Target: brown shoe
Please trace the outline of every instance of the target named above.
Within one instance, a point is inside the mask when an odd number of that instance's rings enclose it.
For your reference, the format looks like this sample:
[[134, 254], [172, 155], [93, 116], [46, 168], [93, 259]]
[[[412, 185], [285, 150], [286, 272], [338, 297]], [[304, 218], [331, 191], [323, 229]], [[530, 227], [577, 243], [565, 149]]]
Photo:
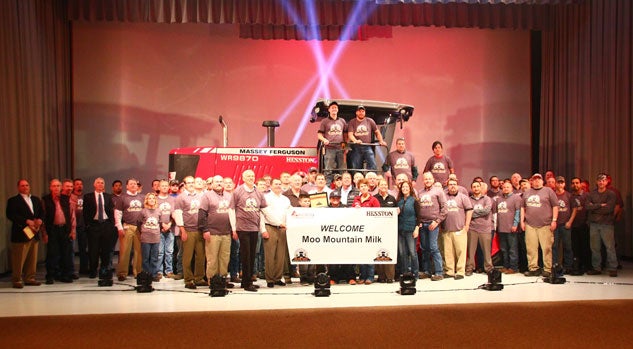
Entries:
[[365, 285], [369, 285], [373, 283], [372, 282], [371, 280], [365, 280]]
[[617, 277], [617, 270], [609, 270], [608, 273], [610, 277]]
[[24, 281], [24, 285], [29, 286], [40, 286], [41, 284], [41, 282], [34, 280], [29, 280], [25, 282]]
[[199, 280], [194, 282], [196, 286], [209, 286], [207, 282], [203, 280]]
[[182, 274], [174, 274], [173, 279], [176, 280], [182, 280], [184, 278]]
[[354, 279], [350, 279], [348, 283], [350, 285], [355, 285], [357, 284], [355, 280]]
[[13, 288], [20, 289], [22, 289], [24, 286], [22, 282], [13, 282]]
[[169, 273], [168, 273], [164, 276], [167, 278], [174, 278], [175, 274], [171, 272]]
[[195, 282], [188, 282], [186, 283], [185, 284], [185, 288], [190, 289], [195, 289], [197, 288], [195, 284], [193, 283]]
[[505, 274], [515, 274], [516, 272], [515, 270], [511, 269], [506, 269]]
[[126, 276], [122, 275], [118, 275], [118, 279], [117, 277], [118, 281], [120, 281], [121, 282], [126, 280]]

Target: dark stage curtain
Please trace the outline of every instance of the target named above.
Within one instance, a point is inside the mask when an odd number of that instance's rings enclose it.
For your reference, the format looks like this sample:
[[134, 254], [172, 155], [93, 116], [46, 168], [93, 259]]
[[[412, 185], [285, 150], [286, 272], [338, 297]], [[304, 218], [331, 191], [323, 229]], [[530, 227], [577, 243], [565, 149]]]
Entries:
[[597, 173], [605, 171], [613, 177], [615, 187], [620, 190], [625, 201], [625, 212], [621, 221], [616, 226], [616, 238], [619, 252], [628, 256], [633, 256], [632, 222], [633, 218], [631, 201], [633, 165], [631, 152], [633, 148], [633, 107], [633, 30], [631, 23], [633, 16], [633, 2], [626, 0], [604, 0], [564, 6], [551, 13], [552, 29], [542, 31], [542, 81], [540, 130], [534, 130], [540, 133], [539, 167], [543, 170], [550, 169], [569, 177], [575, 175], [589, 180], [593, 186]]
[[[299, 0], [131, 0], [69, 0], [69, 19], [76, 21], [191, 23], [239, 24], [241, 38], [303, 40], [309, 39], [338, 40], [345, 26], [352, 26], [350, 40], [367, 38], [362, 35], [361, 26], [427, 26], [520, 29], [542, 29], [547, 27], [547, 13], [560, 4], [570, 3], [574, 0], [475, 0], [393, 1], [383, 2], [371, 0], [344, 1], [322, 0], [309, 1]], [[311, 25], [315, 30], [309, 31]]]
[[[4, 214], [7, 198], [17, 194], [17, 181], [21, 178], [29, 179], [33, 194], [39, 196], [48, 191], [48, 180], [57, 177], [69, 177], [72, 173], [72, 131], [71, 119], [70, 56], [69, 23], [67, 17], [67, 3], [63, 1], [7, 0], [0, 2], [0, 11], [3, 15], [0, 21], [0, 64], [2, 71], [0, 82], [0, 130], [2, 161], [0, 168], [0, 194], [1, 228], [5, 233], [11, 230]], [[0, 240], [0, 272], [8, 268], [7, 248], [9, 240], [7, 233]]]

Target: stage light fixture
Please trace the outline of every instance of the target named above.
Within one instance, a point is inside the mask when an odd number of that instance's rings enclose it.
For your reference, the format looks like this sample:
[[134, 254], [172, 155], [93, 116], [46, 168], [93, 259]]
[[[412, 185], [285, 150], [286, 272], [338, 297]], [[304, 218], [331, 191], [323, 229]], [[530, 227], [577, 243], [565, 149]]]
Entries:
[[398, 293], [402, 295], [415, 295], [417, 291], [416, 286], [416, 277], [410, 272], [406, 272], [401, 276], [400, 281], [400, 289]]
[[487, 272], [488, 278], [488, 283], [483, 285], [482, 285], [481, 289], [482, 288], [489, 291], [498, 291], [502, 290], [505, 286], [501, 283], [502, 281], [502, 277], [501, 273], [498, 269], [494, 268]]
[[542, 280], [547, 283], [554, 284], [565, 284], [566, 282], [566, 278], [562, 277], [563, 273], [563, 267], [557, 263], [553, 265], [551, 269], [550, 276], [546, 277], [545, 276]]
[[313, 293], [315, 297], [329, 297], [331, 293], [330, 288], [330, 280], [329, 276], [325, 273], [320, 273], [316, 276], [314, 286], [315, 284], [315, 289], [314, 293]]
[[138, 293], [148, 293], [154, 291], [154, 289], [152, 286], [152, 277], [148, 272], [144, 271], [142, 271], [142, 272], [138, 274], [136, 278], [137, 282], [137, 286], [135, 288]]
[[108, 287], [113, 286], [113, 279], [112, 270], [107, 271], [101, 275], [98, 281], [98, 286], [101, 287]]
[[218, 274], [216, 274], [211, 278], [210, 283], [210, 292], [209, 296], [212, 297], [222, 297], [226, 296], [227, 293], [228, 295], [228, 290], [226, 288], [227, 283], [225, 277], [222, 276]]

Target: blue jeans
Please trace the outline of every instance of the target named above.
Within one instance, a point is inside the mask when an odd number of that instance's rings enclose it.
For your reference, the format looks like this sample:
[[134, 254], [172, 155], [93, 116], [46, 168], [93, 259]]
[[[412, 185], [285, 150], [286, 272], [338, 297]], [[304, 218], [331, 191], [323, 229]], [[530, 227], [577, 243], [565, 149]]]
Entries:
[[230, 251], [231, 249], [229, 265], [228, 269], [231, 277], [237, 277], [239, 273], [240, 269], [240, 257], [239, 253], [240, 247], [240, 241], [232, 239], [231, 244]]
[[142, 257], [142, 269], [147, 272], [153, 277], [157, 276], [159, 271], [160, 265], [158, 257], [159, 243], [141, 243]]
[[333, 178], [333, 172], [335, 171], [341, 173], [345, 170], [344, 153], [342, 149], [325, 148], [324, 163], [324, 172], [328, 184], [332, 182]]
[[430, 271], [430, 259], [433, 259], [435, 270], [435, 275], [443, 275], [443, 264], [441, 255], [438, 246], [439, 224], [434, 230], [429, 230], [430, 223], [423, 223], [423, 226], [419, 230], [420, 245], [422, 250], [422, 259], [423, 257], [422, 265], [423, 273], [432, 274]]
[[515, 270], [513, 271], [518, 271], [518, 233], [511, 233], [499, 232], [499, 246], [501, 251], [503, 255], [503, 264], [505, 268]]
[[162, 274], [164, 266], [164, 273], [166, 274], [173, 273], [173, 266], [174, 234], [172, 229], [167, 232], [161, 232], [160, 236], [160, 240], [158, 254], [159, 268], [158, 272]]
[[350, 156], [351, 165], [353, 169], [363, 169], [363, 160], [366, 164], [366, 169], [371, 170], [376, 170], [376, 165], [374, 152], [372, 146], [360, 145], [352, 145], [352, 150]]
[[359, 270], [360, 274], [359, 277], [359, 281], [364, 280], [368, 280], [372, 282], [374, 281], [375, 269], [375, 265], [373, 264], [366, 264], [364, 265], [359, 265]]
[[415, 276], [417, 277], [419, 270], [418, 257], [416, 249], [416, 242], [412, 235], [413, 231], [398, 230], [398, 257], [399, 271], [401, 275], [407, 272], [411, 272]]
[[571, 230], [564, 227], [564, 224], [559, 224], [554, 232], [554, 242], [552, 250], [553, 265], [558, 263], [558, 247], [562, 239], [563, 249], [563, 267], [566, 269], [572, 269], [573, 265], [573, 254], [571, 236]]
[[617, 270], [617, 266], [618, 264], [615, 250], [614, 229], [613, 225], [590, 223], [590, 246], [592, 254], [592, 267], [596, 270], [602, 270], [601, 265], [602, 261], [601, 248], [601, 241], [605, 245], [607, 256], [606, 266], [607, 270]]

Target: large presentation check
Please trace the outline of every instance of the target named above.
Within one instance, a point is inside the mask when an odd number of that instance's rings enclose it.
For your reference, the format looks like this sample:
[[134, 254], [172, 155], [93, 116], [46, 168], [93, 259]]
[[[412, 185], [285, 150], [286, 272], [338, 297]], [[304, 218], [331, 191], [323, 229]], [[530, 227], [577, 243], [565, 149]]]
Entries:
[[287, 215], [287, 241], [292, 264], [395, 264], [397, 257], [397, 209], [393, 208], [292, 208]]

